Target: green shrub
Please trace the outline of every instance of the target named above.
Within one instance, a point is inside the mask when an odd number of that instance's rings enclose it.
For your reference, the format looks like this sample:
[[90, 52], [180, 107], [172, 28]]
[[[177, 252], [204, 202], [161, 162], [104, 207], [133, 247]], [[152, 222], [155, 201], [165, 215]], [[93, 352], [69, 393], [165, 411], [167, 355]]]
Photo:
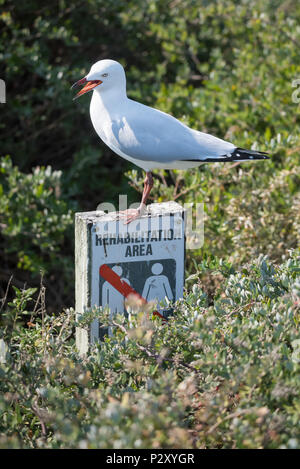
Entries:
[[[295, 448], [300, 446], [299, 419], [299, 347], [300, 261], [296, 252], [280, 266], [273, 264], [264, 256], [235, 272], [220, 264], [219, 269], [225, 280], [211, 307], [207, 305], [207, 299], [198, 284], [193, 285], [191, 292], [176, 304], [174, 316], [167, 325], [162, 325], [159, 319], [150, 320], [145, 312], [136, 310], [132, 302], [129, 320], [120, 315], [111, 322], [108, 312], [95, 309], [82, 318], [80, 325], [86, 327], [95, 317], [99, 317], [104, 326], [112, 326], [113, 335], [100, 344], [93, 347], [88, 357], [80, 358], [77, 354], [71, 338], [75, 324], [73, 310], [67, 310], [57, 317], [37, 313], [38, 308], [28, 308], [33, 291], [16, 291], [16, 299], [5, 308], [6, 320], [1, 329], [8, 352], [0, 370], [0, 447], [82, 448]], [[28, 327], [24, 328], [21, 321], [24, 314], [29, 318]]]
[[62, 249], [65, 233], [73, 223], [72, 213], [61, 196], [61, 171], [53, 171], [50, 167], [44, 168], [37, 167], [31, 174], [23, 174], [17, 167], [13, 166], [10, 157], [1, 159], [0, 170], [0, 191], [1, 195], [0, 204], [0, 214], [3, 234], [5, 241], [4, 249], [7, 249], [7, 253], [17, 253], [17, 266], [35, 272], [42, 268], [46, 268]]
[[[2, 273], [2, 278], [7, 284], [12, 273], [16, 276], [12, 282], [21, 288], [26, 281], [21, 271], [29, 271], [36, 284], [40, 271], [45, 273], [47, 287], [50, 294], [56, 298], [56, 303], [60, 308], [64, 303], [63, 295], [68, 291], [68, 286], [64, 288], [66, 282], [72, 282], [73, 276], [73, 269], [68, 257], [72, 255], [73, 249], [72, 232], [73, 214], [61, 192], [61, 171], [54, 171], [50, 168], [37, 167], [29, 174], [22, 173], [18, 167], [13, 165], [9, 156], [0, 160], [0, 219], [2, 235], [0, 239], [1, 256], [4, 269]], [[60, 282], [55, 289], [53, 278], [60, 276]]]
[[[295, 2], [233, 0], [210, 2], [148, 0], [143, 2], [126, 1], [75, 0], [69, 5], [32, 0], [25, 2], [1, 1], [0, 76], [7, 84], [7, 103], [1, 105], [1, 155], [0, 166], [0, 291], [3, 298], [0, 305], [0, 447], [38, 448], [160, 448], [299, 448], [299, 283], [299, 176], [299, 108], [292, 98], [294, 80], [299, 79], [300, 5]], [[75, 211], [94, 210], [100, 202], [118, 203], [118, 193], [128, 193], [130, 203], [141, 196], [130, 189], [123, 175], [126, 169], [130, 185], [141, 193], [144, 176], [100, 143], [90, 124], [88, 112], [89, 96], [73, 103], [69, 85], [83, 76], [94, 61], [105, 58], [120, 60], [126, 67], [129, 97], [166, 111], [193, 127], [232, 141], [238, 146], [269, 151], [270, 161], [223, 165], [207, 165], [188, 171], [156, 171], [152, 200], [205, 203], [205, 237], [202, 249], [187, 252], [188, 289], [184, 299], [176, 304], [174, 317], [167, 326], [147, 319], [146, 312], [132, 313], [130, 321], [120, 317], [111, 326], [114, 332], [103, 344], [94, 347], [86, 359], [79, 358], [74, 345], [74, 310], [62, 308], [73, 303], [73, 240], [72, 219]], [[87, 325], [96, 314], [108, 326], [108, 313], [97, 310], [89, 312], [83, 320]]]
[[[73, 102], [70, 84], [84, 75], [93, 61], [110, 57], [121, 61], [126, 67], [129, 97], [171, 113], [193, 127], [233, 141], [238, 146], [259, 148], [270, 152], [272, 161], [235, 165], [205, 165], [199, 169], [183, 172], [157, 172], [154, 200], [176, 199], [180, 202], [204, 202], [206, 215], [204, 248], [199, 252], [192, 252], [192, 257], [217, 256], [239, 265], [260, 253], [267, 254], [276, 261], [299, 242], [299, 223], [296, 216], [299, 210], [299, 106], [292, 100], [293, 83], [300, 75], [300, 64], [298, 51], [300, 7], [295, 1], [284, 2], [236, 0], [212, 2], [197, 2], [185, 0], [171, 4], [157, 0], [138, 2], [105, 1], [92, 0], [87, 3], [76, 0], [69, 7], [33, 0], [22, 4], [4, 0], [1, 16], [0, 74], [7, 84], [7, 103], [1, 106], [1, 154], [10, 154], [14, 163], [26, 177], [36, 166], [51, 167], [62, 172], [59, 197], [66, 203], [65, 212], [94, 210], [102, 201], [118, 204], [118, 193], [128, 193], [130, 202], [137, 201], [140, 196], [129, 189], [124, 173], [130, 166], [101, 143], [92, 128], [88, 114], [89, 96]], [[73, 235], [67, 222], [54, 227], [43, 226], [44, 240], [49, 246], [59, 245], [63, 256], [38, 256], [35, 236], [21, 248], [13, 239], [1, 236], [0, 242], [5, 272], [1, 275], [3, 294], [12, 270], [17, 284], [32, 283], [32, 274], [23, 269], [29, 268], [36, 276], [43, 265], [47, 264], [48, 303], [58, 308], [56, 290], [61, 304], [72, 305], [74, 296], [71, 272], [73, 264], [72, 241]], [[130, 177], [134, 186], [140, 187], [144, 176], [131, 171]], [[11, 230], [18, 232], [20, 220], [11, 218]], [[35, 217], [44, 218], [44, 206], [38, 205]], [[64, 234], [65, 238], [63, 247], [56, 239]], [[189, 270], [192, 274], [191, 256], [187, 257]], [[6, 201], [11, 207], [7, 213], [14, 208], [14, 201]], [[19, 192], [18, 187], [11, 186], [9, 190]]]

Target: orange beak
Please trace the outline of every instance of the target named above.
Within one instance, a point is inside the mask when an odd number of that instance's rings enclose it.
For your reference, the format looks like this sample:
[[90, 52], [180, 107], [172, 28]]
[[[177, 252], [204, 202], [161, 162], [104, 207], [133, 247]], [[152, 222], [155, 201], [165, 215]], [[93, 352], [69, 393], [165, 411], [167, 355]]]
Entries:
[[84, 84], [85, 86], [78, 92], [74, 98], [75, 99], [76, 99], [80, 96], [90, 91], [97, 86], [103, 82], [100, 80], [93, 80], [89, 81], [85, 78], [82, 78], [82, 79], [74, 83], [71, 88], [74, 88]]

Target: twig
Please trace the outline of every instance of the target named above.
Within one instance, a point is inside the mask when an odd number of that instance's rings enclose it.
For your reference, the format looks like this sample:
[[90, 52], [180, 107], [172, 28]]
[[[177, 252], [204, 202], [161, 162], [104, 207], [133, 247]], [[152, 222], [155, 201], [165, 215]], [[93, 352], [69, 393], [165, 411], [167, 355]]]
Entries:
[[[67, 327], [70, 323], [71, 319], [71, 315], [69, 315], [62, 326], [59, 334], [57, 340], [60, 341], [62, 336], [62, 333]], [[69, 334], [68, 338], [72, 336], [73, 332], [73, 330], [70, 335]], [[65, 339], [61, 341], [63, 343], [67, 340]]]
[[176, 196], [179, 184], [181, 180], [180, 178], [177, 178], [174, 186], [173, 194], [173, 198]]
[[1, 305], [0, 310], [1, 312], [3, 308], [6, 301], [10, 285], [13, 278], [13, 275], [11, 275], [7, 285], [4, 297], [1, 300]]
[[232, 315], [240, 312], [256, 303], [256, 301], [252, 300], [252, 301], [242, 306], [240, 306], [236, 308], [226, 315], [227, 318], [231, 317]]
[[[44, 318], [46, 310], [45, 301], [45, 294], [46, 288], [43, 284], [43, 273], [41, 273], [40, 288], [37, 300], [36, 299], [35, 305], [29, 322], [33, 322], [33, 318], [35, 313], [39, 314], [40, 312], [42, 315], [42, 328], [44, 324]], [[39, 303], [40, 305], [39, 309], [37, 309]]]
[[159, 175], [162, 180], [163, 184], [167, 187], [168, 186], [167, 182], [163, 173], [159, 173]]
[[196, 189], [199, 186], [194, 185], [196, 186], [192, 186], [182, 191], [175, 196], [174, 197], [174, 201], [176, 200], [183, 195], [184, 195], [192, 190]]
[[[147, 354], [148, 357], [153, 358], [159, 363], [157, 364], [161, 364], [162, 358], [161, 356], [152, 351], [136, 342], [136, 347], [137, 345], [138, 349]], [[167, 360], [173, 363], [178, 364], [196, 373], [200, 373], [201, 371], [196, 368], [181, 361], [175, 360], [171, 358], [167, 358]], [[117, 327], [128, 336], [128, 332], [124, 326], [113, 321], [109, 324]]]
[[41, 413], [37, 406], [34, 404], [33, 403], [31, 407], [34, 413], [37, 417], [39, 420], [41, 425], [42, 435], [44, 439], [45, 439], [47, 435], [47, 431], [45, 423], [41, 415]]
[[216, 423], [208, 430], [207, 434], [210, 434], [214, 432], [218, 426], [219, 426], [224, 422], [228, 420], [232, 419], [239, 416], [252, 413], [254, 411], [251, 409], [244, 409], [235, 412], [228, 415], [222, 420]]

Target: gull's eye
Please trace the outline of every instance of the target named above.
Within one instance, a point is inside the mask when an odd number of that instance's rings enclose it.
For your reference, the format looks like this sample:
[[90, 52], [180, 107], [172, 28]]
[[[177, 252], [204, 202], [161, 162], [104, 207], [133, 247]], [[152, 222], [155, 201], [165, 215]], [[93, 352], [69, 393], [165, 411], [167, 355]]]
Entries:
[[102, 73], [102, 77], [107, 77], [108, 75], [108, 73], [104, 73], [103, 75]]

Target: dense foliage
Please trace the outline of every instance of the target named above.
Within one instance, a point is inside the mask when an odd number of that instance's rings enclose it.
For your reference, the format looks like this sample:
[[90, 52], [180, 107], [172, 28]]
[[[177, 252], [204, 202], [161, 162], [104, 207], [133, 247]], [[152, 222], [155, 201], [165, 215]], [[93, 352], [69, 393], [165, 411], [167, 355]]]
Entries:
[[[300, 255], [295, 253], [280, 266], [273, 265], [264, 257], [244, 266], [242, 272], [235, 272], [222, 262], [215, 273], [222, 277], [224, 287], [216, 294], [212, 305], [208, 307], [208, 297], [196, 282], [184, 300], [178, 301], [174, 316], [167, 325], [162, 325], [160, 319], [150, 320], [147, 312], [141, 311], [136, 301], [128, 299], [129, 319], [119, 316], [111, 323], [107, 312], [96, 310], [86, 313], [79, 324], [85, 328], [96, 317], [100, 317], [104, 326], [111, 325], [113, 335], [100, 345], [96, 345], [85, 359], [79, 359], [70, 337], [75, 324], [73, 310], [67, 310], [58, 317], [45, 315], [42, 287], [34, 308], [30, 307], [33, 290], [16, 290], [15, 299], [7, 306], [5, 315], [4, 340], [6, 347], [6, 361], [0, 368], [0, 447], [105, 448], [299, 448], [300, 439], [299, 420], [300, 416], [299, 393], [300, 342], [299, 335], [300, 308]], [[27, 319], [28, 330], [21, 325], [24, 314]]]
[[[0, 240], [2, 295], [13, 270], [17, 286], [21, 286], [35, 275], [37, 280], [41, 266], [46, 270], [45, 281], [48, 291], [48, 304], [58, 309], [63, 305], [70, 306], [73, 301], [73, 239], [71, 214], [76, 210], [94, 210], [100, 202], [113, 202], [117, 206], [119, 193], [129, 193], [131, 202], [138, 200], [139, 194], [130, 191], [124, 173], [129, 165], [100, 143], [91, 126], [88, 110], [90, 95], [73, 102], [70, 84], [85, 74], [92, 63], [101, 58], [113, 58], [121, 61], [126, 68], [129, 96], [169, 112], [194, 127], [228, 139], [243, 147], [255, 147], [272, 153], [272, 161], [225, 166], [216, 164], [188, 171], [156, 172], [155, 200], [175, 199], [181, 202], [204, 202], [206, 214], [205, 243], [203, 250], [191, 256], [215, 255], [228, 258], [239, 264], [260, 253], [266, 253], [275, 260], [299, 242], [299, 116], [297, 104], [292, 101], [293, 81], [300, 76], [299, 32], [300, 7], [296, 1], [229, 1], [195, 2], [191, 0], [171, 1], [75, 1], [68, 5], [63, 1], [48, 2], [32, 0], [26, 3], [1, 0], [0, 76], [7, 82], [7, 103], [1, 106], [1, 155], [10, 154], [14, 167], [4, 161], [0, 175], [0, 191], [6, 193], [5, 203], [0, 205], [1, 236]], [[37, 166], [41, 168], [39, 189], [24, 197], [15, 191], [15, 181], [30, 181], [29, 173], [35, 174]], [[22, 239], [14, 234], [20, 232], [24, 211], [30, 210], [35, 223], [27, 226]], [[131, 170], [128, 175], [132, 185], [141, 188], [143, 175]], [[62, 172], [60, 176], [45, 169], [49, 166]], [[66, 217], [60, 221], [63, 201]], [[37, 235], [42, 233], [44, 243], [40, 244]], [[55, 251], [63, 254], [57, 257], [50, 254]], [[52, 227], [56, 218], [61, 226]]]
[[[7, 359], [0, 369], [0, 446], [35, 447], [223, 447], [299, 447], [299, 398], [295, 392], [299, 383], [299, 263], [300, 209], [299, 108], [295, 80], [300, 79], [300, 4], [294, 0], [200, 0], [152, 0], [26, 1], [0, 0], [0, 78], [6, 80], [6, 104], [0, 104], [1, 119], [0, 186], [0, 297], [0, 349]], [[242, 147], [255, 148], [271, 153], [271, 161], [207, 165], [188, 171], [156, 171], [153, 195], [154, 201], [203, 202], [205, 211], [205, 241], [202, 250], [187, 251], [187, 292], [184, 300], [177, 305], [175, 315], [168, 326], [147, 320], [144, 313], [134, 314], [129, 322], [118, 317], [113, 336], [83, 360], [78, 357], [73, 344], [74, 320], [72, 307], [74, 295], [73, 221], [75, 211], [94, 210], [100, 202], [118, 203], [118, 194], [129, 194], [129, 202], [139, 201], [144, 175], [102, 145], [92, 128], [89, 117], [89, 94], [73, 103], [70, 85], [84, 75], [94, 61], [108, 57], [119, 61], [127, 68], [128, 96], [172, 114], [193, 127], [229, 140]]]

